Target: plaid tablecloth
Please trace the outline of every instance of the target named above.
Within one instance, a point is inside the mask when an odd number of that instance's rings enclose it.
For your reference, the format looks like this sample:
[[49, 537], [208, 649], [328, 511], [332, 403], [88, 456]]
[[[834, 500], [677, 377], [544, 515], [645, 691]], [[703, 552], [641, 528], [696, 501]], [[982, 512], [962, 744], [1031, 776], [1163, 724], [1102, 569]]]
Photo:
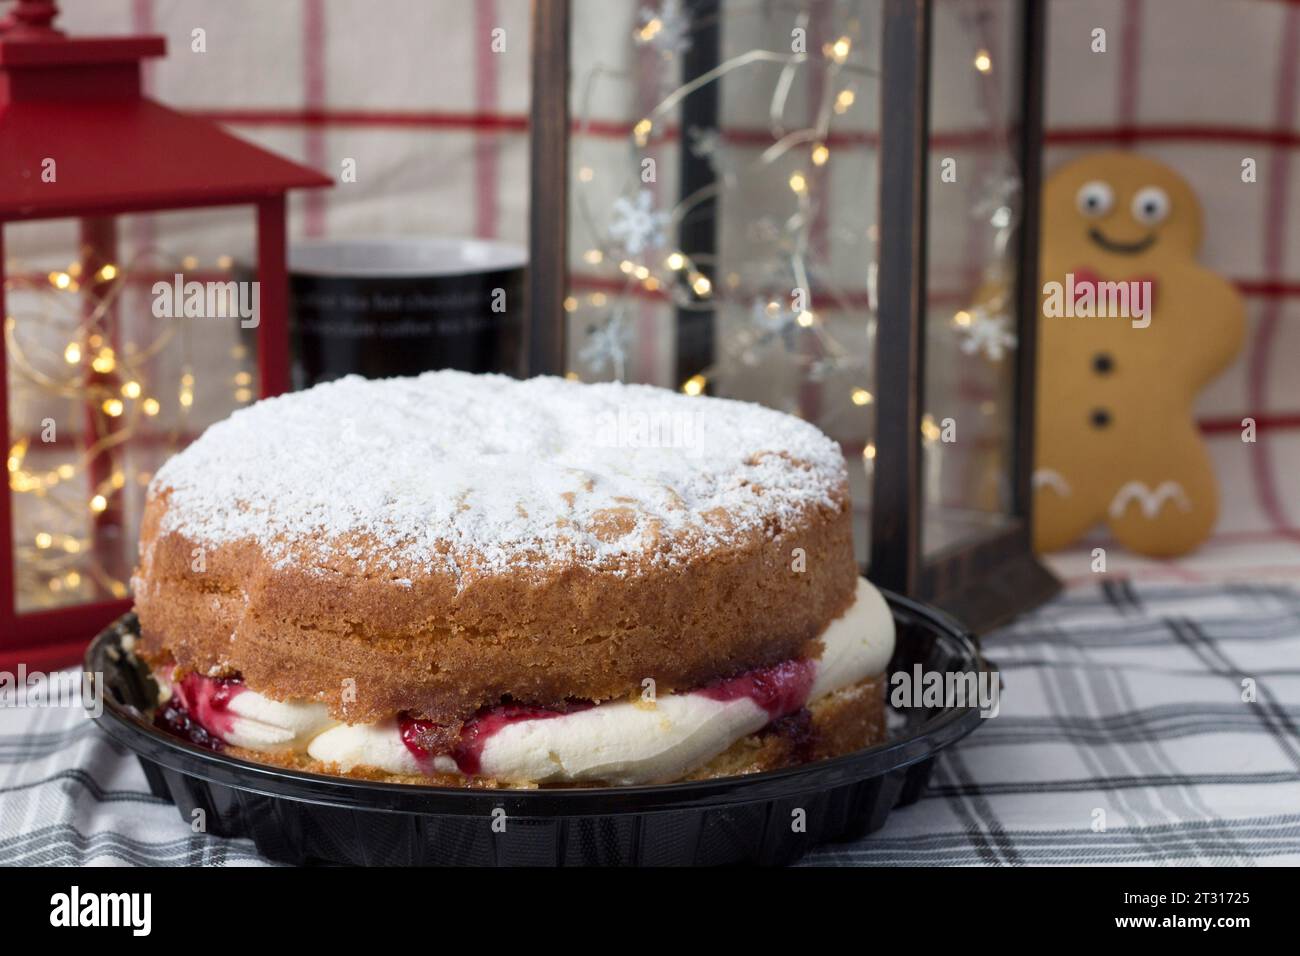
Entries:
[[[1046, 608], [985, 639], [986, 652], [1001, 665], [1006, 686], [1000, 713], [938, 761], [929, 792], [917, 804], [893, 813], [884, 829], [857, 843], [825, 847], [805, 860], [814, 865], [1237, 864], [1300, 864], [1300, 592], [1284, 584], [1136, 584], [1126, 577], [1078, 584]], [[0, 709], [0, 864], [263, 864], [251, 844], [194, 834], [172, 806], [151, 796], [135, 758], [119, 751], [78, 712], [66, 709]]]

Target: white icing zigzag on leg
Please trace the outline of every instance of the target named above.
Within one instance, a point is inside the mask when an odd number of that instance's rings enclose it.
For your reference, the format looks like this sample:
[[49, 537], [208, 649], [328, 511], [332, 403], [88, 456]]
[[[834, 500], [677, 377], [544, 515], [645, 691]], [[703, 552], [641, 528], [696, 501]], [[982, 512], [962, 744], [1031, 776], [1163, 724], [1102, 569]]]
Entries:
[[1174, 500], [1183, 511], [1190, 511], [1192, 506], [1183, 488], [1175, 481], [1164, 481], [1151, 490], [1145, 483], [1138, 481], [1130, 481], [1122, 486], [1110, 504], [1109, 511], [1111, 518], [1116, 519], [1121, 518], [1131, 501], [1137, 500], [1143, 514], [1148, 520], [1155, 519], [1167, 500]]
[[1067, 497], [1071, 495], [1072, 489], [1069, 483], [1059, 471], [1047, 468], [1039, 468], [1034, 471], [1031, 478], [1033, 487], [1037, 489], [1043, 487], [1049, 487], [1053, 489], [1062, 497]]

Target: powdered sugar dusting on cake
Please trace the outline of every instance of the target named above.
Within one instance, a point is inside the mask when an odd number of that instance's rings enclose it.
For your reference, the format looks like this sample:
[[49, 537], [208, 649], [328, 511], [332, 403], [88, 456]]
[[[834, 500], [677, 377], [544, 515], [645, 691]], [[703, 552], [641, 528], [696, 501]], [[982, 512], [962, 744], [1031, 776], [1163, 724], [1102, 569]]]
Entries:
[[620, 573], [647, 563], [672, 562], [761, 528], [772, 532], [817, 506], [837, 508], [845, 492], [846, 468], [838, 446], [814, 427], [793, 417], [748, 403], [681, 395], [653, 387], [612, 383], [587, 385], [556, 378], [514, 379], [446, 371], [372, 382], [354, 376], [255, 404], [216, 424], [157, 471], [150, 494], [171, 491], [163, 529], [212, 545], [254, 539], [275, 562], [313, 553], [346, 553], [361, 566], [401, 581], [414, 569], [448, 569], [468, 577], [558, 562], [575, 562]]

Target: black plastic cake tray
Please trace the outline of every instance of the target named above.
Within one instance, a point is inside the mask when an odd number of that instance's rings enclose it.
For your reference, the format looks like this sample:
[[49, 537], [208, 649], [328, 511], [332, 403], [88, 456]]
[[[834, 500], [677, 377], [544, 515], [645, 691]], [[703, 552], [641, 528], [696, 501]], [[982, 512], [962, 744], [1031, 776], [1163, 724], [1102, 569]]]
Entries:
[[[381, 783], [279, 769], [203, 749], [157, 729], [149, 719], [156, 689], [142, 665], [122, 648], [123, 638], [137, 631], [135, 615], [129, 613], [96, 637], [85, 654], [85, 669], [104, 681], [104, 709], [97, 721], [111, 737], [137, 754], [154, 794], [175, 804], [186, 823], [201, 820], [210, 835], [251, 838], [262, 855], [281, 862], [381, 865], [649, 865], [785, 864], [794, 861], [818, 844], [856, 839], [882, 826], [891, 810], [915, 802], [926, 786], [936, 752], [974, 731], [982, 718], [976, 706], [944, 706], [893, 710], [888, 741], [841, 757], [777, 771], [703, 781], [652, 786], [494, 790]], [[901, 672], [987, 673], [985, 680], [998, 681], [996, 669], [981, 656], [975, 639], [951, 618], [929, 607], [885, 591], [899, 635], [889, 673]]]

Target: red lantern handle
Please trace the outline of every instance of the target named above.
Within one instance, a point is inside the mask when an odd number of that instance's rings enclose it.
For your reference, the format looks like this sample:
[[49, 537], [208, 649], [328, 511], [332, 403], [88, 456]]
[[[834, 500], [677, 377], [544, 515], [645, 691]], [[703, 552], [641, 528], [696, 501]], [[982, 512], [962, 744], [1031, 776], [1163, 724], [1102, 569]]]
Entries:
[[18, 0], [4, 20], [0, 22], [0, 34], [6, 39], [34, 39], [61, 36], [62, 32], [51, 25], [58, 14], [58, 8], [54, 0]]

